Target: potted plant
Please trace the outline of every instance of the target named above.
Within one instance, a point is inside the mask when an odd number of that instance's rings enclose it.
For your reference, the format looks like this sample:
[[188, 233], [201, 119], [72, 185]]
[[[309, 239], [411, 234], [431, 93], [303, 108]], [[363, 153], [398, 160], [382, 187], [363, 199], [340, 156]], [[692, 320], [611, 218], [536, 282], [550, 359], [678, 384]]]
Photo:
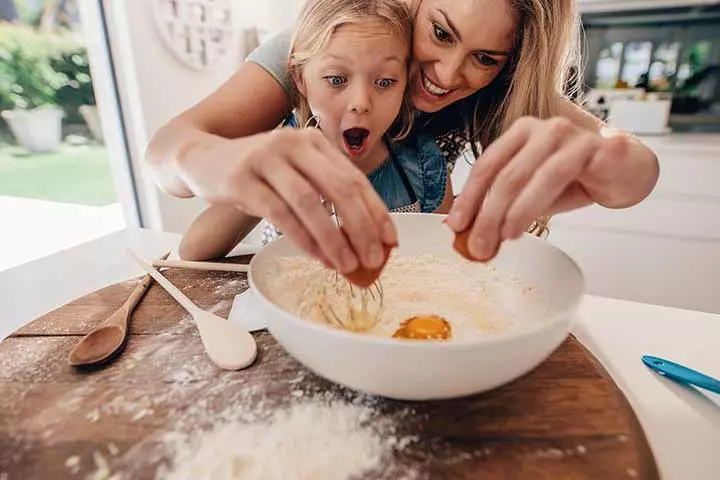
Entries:
[[46, 152], [58, 150], [62, 137], [62, 119], [65, 113], [56, 105], [56, 91], [66, 83], [66, 77], [52, 68], [51, 61], [60, 46], [56, 35], [37, 32], [25, 26], [5, 24], [0, 31], [0, 106], [2, 118], [7, 122], [18, 143], [29, 150]]
[[94, 94], [86, 47], [78, 43], [71, 46], [52, 62], [53, 68], [64, 75], [67, 80], [66, 84], [57, 91], [57, 104], [64, 106], [67, 122], [75, 122], [81, 118], [86, 125], [92, 137], [99, 142], [103, 143], [103, 132]]

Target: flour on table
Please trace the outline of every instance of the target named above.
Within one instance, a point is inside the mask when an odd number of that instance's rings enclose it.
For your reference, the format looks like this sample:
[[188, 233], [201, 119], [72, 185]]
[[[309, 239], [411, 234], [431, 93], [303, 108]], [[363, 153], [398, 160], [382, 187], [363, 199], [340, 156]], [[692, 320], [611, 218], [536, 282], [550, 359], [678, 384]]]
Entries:
[[224, 309], [229, 308], [232, 304], [232, 299], [223, 299], [211, 307], [206, 310], [209, 312], [215, 314], [220, 311]]
[[122, 474], [112, 472], [108, 463], [104, 456], [99, 452], [95, 451], [93, 455], [93, 459], [96, 467], [95, 471], [86, 477], [86, 480], [122, 480]]
[[66, 468], [67, 467], [71, 474], [75, 475], [79, 472], [81, 468], [80, 463], [80, 458], [77, 456], [72, 456], [68, 458], [67, 457], [65, 464]]
[[193, 436], [181, 437], [174, 448], [175, 456], [172, 469], [160, 477], [169, 480], [229, 480], [240, 478], [247, 480], [282, 479], [295, 480], [341, 480], [360, 477], [378, 470], [395, 450], [401, 450], [415, 439], [409, 437], [399, 438], [394, 435], [393, 425], [379, 417], [378, 412], [368, 405], [336, 399], [309, 399], [274, 412], [269, 418], [248, 422], [240, 420], [218, 425], [213, 429]]
[[224, 297], [236, 295], [240, 293], [248, 287], [248, 281], [244, 278], [231, 278], [214, 288], [214, 296], [220, 296]]

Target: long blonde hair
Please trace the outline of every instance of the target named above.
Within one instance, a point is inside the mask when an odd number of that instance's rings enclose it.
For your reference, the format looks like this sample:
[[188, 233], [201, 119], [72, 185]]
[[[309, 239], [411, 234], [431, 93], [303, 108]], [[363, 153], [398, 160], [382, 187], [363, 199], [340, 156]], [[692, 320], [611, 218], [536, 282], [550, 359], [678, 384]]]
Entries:
[[[490, 118], [489, 133], [499, 135], [506, 131], [517, 119], [528, 115], [545, 119], [557, 114], [558, 103], [561, 97], [575, 97], [582, 84], [580, 52], [581, 34], [579, 13], [576, 0], [511, 0], [518, 17], [514, 63], [505, 100], [495, 116]], [[544, 216], [535, 220], [528, 229], [529, 233], [543, 237], [548, 235], [550, 217]], [[492, 121], [497, 122], [497, 128], [492, 126]]]
[[[409, 61], [412, 43], [412, 19], [410, 10], [404, 0], [308, 0], [300, 14], [291, 43], [289, 58], [289, 70], [294, 81], [291, 93], [293, 102], [296, 107], [298, 124], [304, 125], [313, 117], [307, 99], [301, 94], [296, 84], [304, 66], [327, 46], [334, 32], [343, 25], [352, 24], [360, 25], [369, 21], [376, 21], [387, 27], [407, 44]], [[409, 134], [412, 123], [412, 109], [409, 94], [406, 89], [401, 109], [398, 116], [399, 132], [393, 139], [400, 140]]]
[[[433, 120], [431, 129], [437, 134], [448, 130], [448, 125], [455, 125], [465, 130], [476, 158], [478, 154], [476, 144], [486, 148], [523, 116], [531, 116], [545, 119], [557, 114], [558, 101], [563, 96], [573, 98], [582, 84], [580, 54], [580, 19], [575, 0], [508, 0], [517, 17], [515, 39], [510, 58], [503, 69], [488, 86], [439, 112]], [[548, 234], [549, 217], [542, 217], [535, 220], [528, 231], [540, 237]]]
[[510, 128], [513, 123], [523, 116], [532, 116], [545, 119], [557, 113], [558, 99], [563, 95], [572, 96], [581, 85], [580, 70], [580, 22], [575, 0], [508, 0], [517, 16], [515, 41], [510, 58], [503, 70], [490, 85], [470, 97], [474, 104], [469, 126], [470, 139], [486, 146]]

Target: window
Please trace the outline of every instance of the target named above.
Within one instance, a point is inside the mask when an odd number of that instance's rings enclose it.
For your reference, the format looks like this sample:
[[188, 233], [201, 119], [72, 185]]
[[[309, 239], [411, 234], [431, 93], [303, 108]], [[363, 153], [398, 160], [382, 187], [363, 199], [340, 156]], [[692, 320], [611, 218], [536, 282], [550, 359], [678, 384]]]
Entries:
[[680, 51], [680, 42], [665, 42], [658, 45], [653, 56], [653, 60], [649, 68], [648, 76], [649, 86], [655, 91], [666, 91], [672, 89], [673, 78], [677, 70], [677, 64]]
[[621, 59], [623, 48], [623, 43], [617, 42], [602, 50], [596, 68], [596, 86], [600, 88], [613, 88], [616, 84], [619, 76]]
[[709, 41], [701, 41], [690, 44], [683, 50], [683, 56], [681, 64], [677, 72], [677, 86], [682, 86], [685, 82], [689, 78], [701, 71], [708, 64], [712, 43]]
[[641, 83], [641, 77], [647, 74], [650, 64], [652, 53], [652, 43], [639, 41], [637, 42], [631, 42], [626, 45], [624, 53], [624, 62], [622, 70], [621, 79], [627, 86], [634, 87]]

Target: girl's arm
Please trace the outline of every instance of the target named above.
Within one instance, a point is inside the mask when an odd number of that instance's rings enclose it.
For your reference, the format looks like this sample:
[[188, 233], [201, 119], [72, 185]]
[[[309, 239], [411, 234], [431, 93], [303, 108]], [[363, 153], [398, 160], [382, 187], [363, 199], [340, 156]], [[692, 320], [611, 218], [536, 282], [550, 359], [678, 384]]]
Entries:
[[179, 247], [179, 255], [184, 260], [200, 261], [213, 259], [225, 256], [257, 225], [260, 219], [248, 215], [231, 205], [212, 205], [200, 214], [192, 223], [183, 237]]

